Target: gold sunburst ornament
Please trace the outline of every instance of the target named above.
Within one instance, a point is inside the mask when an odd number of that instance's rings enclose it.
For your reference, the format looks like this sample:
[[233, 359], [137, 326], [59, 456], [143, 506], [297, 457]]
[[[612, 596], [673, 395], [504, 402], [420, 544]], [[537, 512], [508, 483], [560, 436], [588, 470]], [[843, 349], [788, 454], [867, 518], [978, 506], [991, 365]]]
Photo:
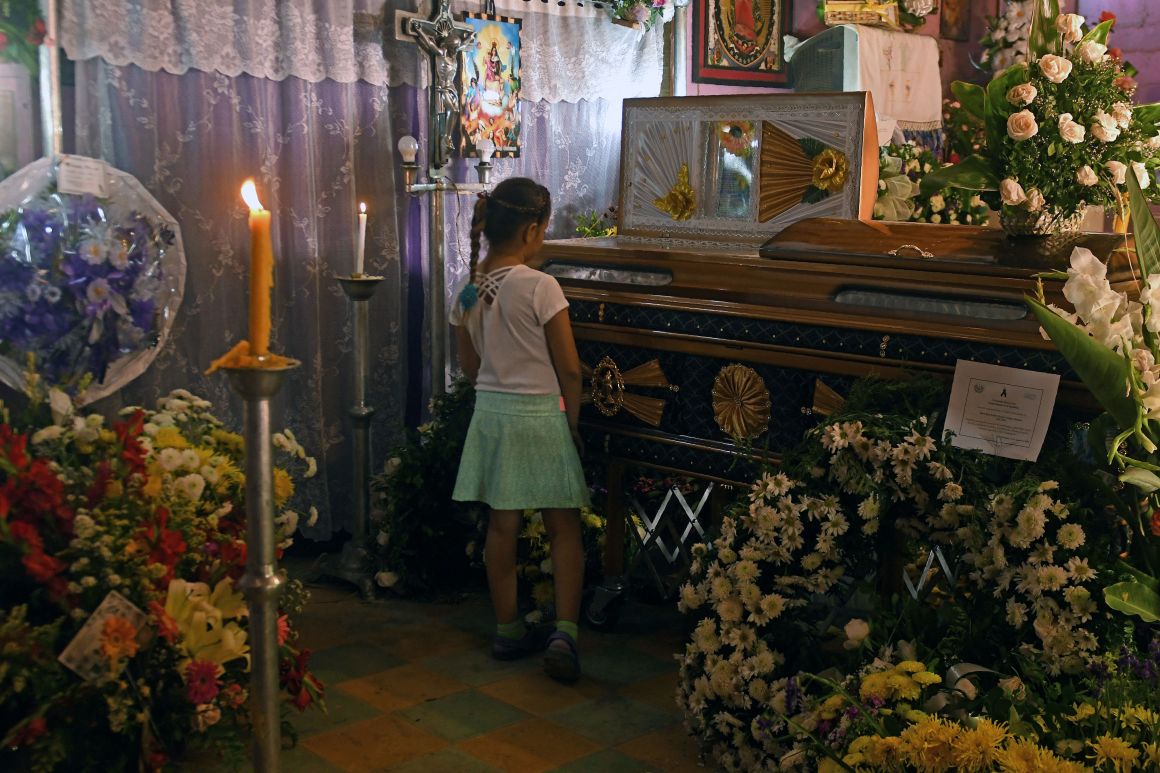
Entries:
[[660, 398], [640, 396], [627, 392], [625, 387], [636, 386], [665, 388], [673, 392], [678, 391], [678, 386], [670, 384], [661, 367], [658, 360], [654, 359], [623, 373], [612, 357], [604, 356], [594, 369], [582, 362], [582, 369], [589, 382], [588, 389], [582, 394], [581, 404], [593, 404], [603, 416], [612, 417], [622, 409], [639, 419], [653, 426], [660, 426], [666, 401]]
[[721, 369], [716, 378], [712, 392], [714, 416], [719, 427], [737, 442], [749, 441], [761, 435], [766, 429], [769, 423], [771, 407], [770, 395], [763, 380], [752, 368], [739, 364], [731, 364]]
[[828, 147], [820, 153], [813, 159], [812, 176], [812, 184], [821, 190], [829, 192], [835, 192], [843, 188], [848, 177], [849, 163], [844, 153]]
[[689, 165], [686, 163], [681, 165], [676, 183], [665, 196], [655, 199], [653, 203], [659, 210], [668, 214], [673, 220], [681, 221], [690, 219], [695, 212], [696, 202], [695, 192], [690, 183]]

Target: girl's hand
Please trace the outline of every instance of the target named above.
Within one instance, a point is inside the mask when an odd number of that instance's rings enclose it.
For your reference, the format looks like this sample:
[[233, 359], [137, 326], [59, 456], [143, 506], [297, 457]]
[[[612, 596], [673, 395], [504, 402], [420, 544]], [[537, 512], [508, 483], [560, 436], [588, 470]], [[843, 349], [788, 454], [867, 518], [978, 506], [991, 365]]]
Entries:
[[570, 430], [573, 441], [580, 456], [583, 456], [585, 451], [583, 441], [579, 431], [578, 427], [571, 427]]

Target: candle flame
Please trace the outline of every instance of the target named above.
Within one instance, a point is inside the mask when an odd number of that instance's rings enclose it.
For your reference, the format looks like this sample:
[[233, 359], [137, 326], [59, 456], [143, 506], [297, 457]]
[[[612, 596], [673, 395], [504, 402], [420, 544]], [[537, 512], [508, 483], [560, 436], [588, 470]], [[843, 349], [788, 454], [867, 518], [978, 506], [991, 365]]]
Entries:
[[360, 202], [359, 207], [360, 214], [361, 213], [366, 213], [366, 206], [365, 202]]
[[258, 197], [255, 184], [253, 179], [247, 179], [242, 186], [241, 191], [242, 198], [252, 211], [261, 211], [263, 208]]

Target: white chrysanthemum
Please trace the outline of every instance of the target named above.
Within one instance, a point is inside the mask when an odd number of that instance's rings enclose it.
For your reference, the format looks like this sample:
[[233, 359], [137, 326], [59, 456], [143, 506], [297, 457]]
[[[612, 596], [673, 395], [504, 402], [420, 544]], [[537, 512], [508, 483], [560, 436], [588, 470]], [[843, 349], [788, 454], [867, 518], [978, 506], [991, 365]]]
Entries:
[[1009, 599], [1006, 605], [1006, 618], [1008, 623], [1017, 628], [1021, 627], [1027, 622], [1027, 606], [1013, 599]]
[[736, 598], [728, 598], [716, 604], [716, 610], [720, 618], [724, 621], [733, 623], [738, 622], [742, 619], [744, 612], [740, 599]]
[[1097, 571], [1090, 566], [1087, 559], [1075, 556], [1069, 559], [1065, 565], [1071, 579], [1076, 582], [1085, 582], [1094, 579], [1097, 575]]
[[1067, 523], [1060, 526], [1056, 536], [1058, 544], [1064, 549], [1073, 550], [1083, 545], [1085, 541], [1085, 535], [1081, 525], [1074, 523]]
[[197, 452], [192, 449], [185, 449], [181, 451], [181, 466], [188, 470], [196, 471], [200, 469], [201, 465], [201, 459]]
[[191, 501], [195, 502], [200, 500], [206, 485], [205, 479], [199, 473], [193, 473], [177, 478], [174, 482], [174, 489]]
[[1038, 578], [1039, 586], [1045, 591], [1049, 591], [1060, 590], [1066, 583], [1068, 575], [1066, 570], [1059, 566], [1049, 565], [1038, 568]]
[[172, 448], [163, 448], [158, 456], [158, 461], [163, 470], [172, 472], [178, 469], [182, 466], [182, 454], [178, 449]]

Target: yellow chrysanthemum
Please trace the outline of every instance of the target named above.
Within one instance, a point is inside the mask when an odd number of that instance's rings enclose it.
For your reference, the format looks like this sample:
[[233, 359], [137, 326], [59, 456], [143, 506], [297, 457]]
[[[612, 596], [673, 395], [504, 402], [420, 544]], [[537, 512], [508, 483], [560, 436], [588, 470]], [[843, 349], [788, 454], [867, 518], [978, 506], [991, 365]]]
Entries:
[[1010, 773], [1039, 773], [1047, 763], [1047, 752], [1032, 741], [1024, 738], [1015, 738], [1008, 743], [1006, 747], [997, 754], [996, 760], [1003, 771], [1010, 771]]
[[897, 699], [912, 701], [918, 699], [921, 694], [921, 689], [919, 684], [907, 674], [899, 673], [892, 673], [887, 677], [886, 681], [890, 690]]
[[276, 506], [281, 507], [290, 499], [294, 492], [294, 484], [288, 472], [281, 468], [274, 468], [273, 473], [273, 484]]
[[873, 698], [881, 700], [885, 700], [890, 692], [889, 686], [887, 684], [888, 672], [881, 672], [868, 675], [864, 678], [860, 687], [860, 696], [863, 701]]
[[942, 681], [942, 677], [931, 672], [925, 671], [921, 671], [913, 674], [911, 677], [914, 681], [918, 682], [920, 685], [927, 686], [940, 683]]
[[1004, 726], [982, 718], [974, 728], [959, 735], [952, 743], [953, 761], [958, 768], [966, 773], [990, 770], [994, 764], [1008, 734]]
[[895, 670], [907, 673], [914, 673], [926, 671], [926, 666], [922, 662], [910, 660], [900, 662], [896, 667], [895, 665]]
[[819, 762], [817, 769], [818, 773], [844, 773], [845, 769], [843, 766], [834, 760], [824, 756]]
[[896, 763], [902, 742], [900, 738], [895, 736], [887, 737], [870, 737], [870, 742], [862, 753], [865, 759], [866, 764], [878, 768]]
[[153, 440], [155, 448], [159, 449], [164, 448], [174, 448], [183, 449], [189, 447], [189, 443], [177, 428], [172, 426], [165, 426], [160, 428], [154, 436]]
[[215, 429], [211, 431], [210, 436], [214, 444], [225, 450], [235, 452], [240, 454], [244, 449], [244, 442], [242, 437], [236, 433], [231, 432], [221, 429]]
[[823, 719], [832, 719], [836, 717], [845, 704], [845, 700], [843, 696], [839, 694], [831, 696], [824, 701], [819, 710]]
[[962, 731], [960, 726], [937, 717], [930, 716], [904, 730], [900, 736], [901, 743], [900, 752], [906, 762], [922, 773], [934, 773], [949, 770], [953, 759], [953, 743]]
[[1097, 768], [1109, 763], [1116, 772], [1132, 770], [1141, 753], [1132, 747], [1122, 739], [1114, 737], [1109, 734], [1100, 735], [1094, 742], [1089, 742]]
[[160, 475], [150, 474], [145, 484], [142, 488], [142, 494], [146, 497], [152, 499], [159, 498], [162, 492], [162, 479]]

